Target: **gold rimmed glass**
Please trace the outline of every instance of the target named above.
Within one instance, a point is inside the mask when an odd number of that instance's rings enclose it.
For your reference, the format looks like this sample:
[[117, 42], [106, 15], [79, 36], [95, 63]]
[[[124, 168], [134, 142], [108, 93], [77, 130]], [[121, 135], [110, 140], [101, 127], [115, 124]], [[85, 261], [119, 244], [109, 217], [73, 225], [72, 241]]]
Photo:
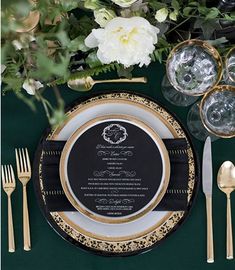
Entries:
[[213, 141], [217, 138], [228, 138], [235, 137], [235, 87], [230, 85], [219, 85], [214, 88], [203, 97], [200, 103], [196, 103], [190, 110], [188, 114], [188, 120], [187, 118], [188, 127], [193, 136], [200, 140], [204, 140], [208, 135], [212, 137]]
[[225, 57], [224, 66], [224, 73], [223, 80], [226, 84], [235, 86], [235, 47], [234, 45], [228, 52]]
[[162, 85], [162, 90], [164, 97], [174, 105], [183, 106], [188, 106], [192, 104], [197, 100], [199, 96], [203, 95], [209, 91], [218, 84], [222, 76], [222, 60], [217, 50], [207, 42], [201, 40], [193, 39], [182, 42], [175, 47], [174, 47], [168, 56], [166, 68], [166, 75], [163, 80]]

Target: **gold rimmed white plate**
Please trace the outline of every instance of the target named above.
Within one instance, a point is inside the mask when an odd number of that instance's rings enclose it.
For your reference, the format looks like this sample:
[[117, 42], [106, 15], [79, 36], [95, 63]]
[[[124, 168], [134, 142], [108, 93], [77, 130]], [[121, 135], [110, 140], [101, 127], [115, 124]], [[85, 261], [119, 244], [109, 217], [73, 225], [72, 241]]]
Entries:
[[[76, 245], [100, 254], [109, 255], [127, 255], [142, 252], [156, 245], [178, 227], [186, 215], [188, 211], [151, 211], [143, 217], [132, 222], [121, 224], [103, 224], [90, 219], [78, 212], [54, 212], [46, 213], [47, 218], [56, 231], [63, 237]], [[179, 122], [163, 108], [156, 103], [142, 96], [122, 92], [102, 95], [97, 96], [80, 103], [70, 109], [67, 113], [67, 120], [64, 125], [53, 130], [47, 137], [48, 140], [68, 140], [70, 136], [74, 133], [76, 129], [95, 117], [103, 116], [109, 114], [126, 114], [139, 119], [144, 122], [163, 138], [185, 138], [188, 143], [189, 172], [188, 193], [188, 204], [190, 209], [197, 184], [195, 157], [187, 136]], [[47, 204], [44, 195], [43, 182], [40, 161], [45, 153], [41, 153], [39, 157], [38, 186], [38, 195], [44, 205]]]
[[[159, 204], [165, 193], [169, 182], [170, 174], [170, 163], [167, 150], [162, 140], [156, 132], [142, 121], [139, 120], [132, 116], [126, 115], [107, 115], [105, 116], [97, 117], [89, 121], [76, 130], [67, 141], [61, 155], [60, 164], [60, 178], [63, 189], [70, 202], [79, 212], [92, 219], [99, 222], [114, 224], [130, 222], [142, 217], [154, 209]], [[71, 151], [81, 137], [95, 127], [105, 124], [106, 128], [110, 128], [110, 123], [115, 123], [116, 127], [121, 128], [125, 130], [124, 138], [116, 144], [111, 141], [100, 140], [103, 131], [99, 132], [101, 136], [93, 137], [92, 141], [97, 140], [100, 143], [94, 144], [95, 148], [102, 143], [106, 143], [106, 146], [102, 145], [106, 149], [112, 148], [113, 151], [118, 148], [130, 146], [132, 150], [137, 147], [131, 146], [133, 142], [130, 141], [128, 146], [125, 142], [129, 132], [128, 127], [129, 126], [135, 127], [135, 130], [140, 130], [142, 135], [145, 134], [152, 144], [151, 149], [156, 149], [148, 159], [153, 160], [156, 155], [160, 156], [161, 160], [151, 168], [146, 168], [150, 164], [144, 163], [144, 171], [152, 171], [140, 180], [137, 171], [142, 175], [140, 168], [136, 167], [135, 177], [130, 178], [128, 184], [130, 185], [135, 178], [138, 182], [139, 187], [147, 189], [141, 198], [130, 198], [131, 195], [140, 195], [138, 189], [136, 189], [137, 194], [132, 194], [128, 196], [124, 193], [113, 196], [111, 192], [117, 181], [125, 181], [126, 176], [112, 177], [108, 177], [109, 190], [105, 195], [104, 192], [99, 192], [99, 199], [101, 195], [106, 202], [108, 197], [109, 204], [104, 208], [108, 208], [107, 213], [112, 208], [120, 209], [113, 212], [119, 212], [119, 216], [107, 216], [98, 214], [91, 210], [82, 203], [78, 196], [75, 195], [71, 186], [70, 181], [68, 163]], [[131, 200], [138, 204], [144, 200], [143, 197], [147, 198], [151, 195], [149, 193], [153, 194], [142, 208], [127, 215], [125, 213], [129, 207], [136, 208], [134, 203], [124, 204], [117, 206], [117, 199], [122, 199]], [[86, 187], [78, 185], [78, 181], [84, 179], [79, 174], [79, 165], [82, 171], [86, 164], [81, 165], [77, 162], [78, 152], [75, 159], [76, 168], [72, 168], [73, 178], [81, 196], [84, 197], [84, 192], [80, 192]], [[89, 176], [91, 176], [97, 165], [97, 161], [91, 162], [97, 159], [97, 151], [90, 157], [89, 164], [86, 169], [88, 175], [84, 184], [89, 186]], [[141, 152], [134, 154], [136, 161], [142, 158], [146, 159], [147, 157], [142, 157], [143, 153], [143, 147], [137, 146]], [[88, 140], [88, 148], [83, 151], [87, 154], [91, 151], [91, 142]], [[95, 201], [95, 193], [89, 194], [89, 201]], [[136, 141], [136, 131], [132, 138]], [[120, 210], [126, 208], [120, 216]], [[102, 183], [107, 191], [107, 184]], [[84, 159], [81, 152], [81, 162]], [[141, 141], [138, 143], [146, 143], [146, 137], [145, 142]], [[129, 125], [125, 128], [121, 125]], [[103, 166], [108, 165], [104, 161]], [[156, 187], [156, 193], [152, 193]], [[161, 176], [158, 175], [162, 169]], [[148, 182], [152, 186], [148, 187]], [[152, 185], [152, 183], [156, 182], [156, 185]], [[129, 157], [128, 160], [134, 159]], [[134, 164], [132, 162], [132, 170]], [[101, 179], [95, 177], [96, 180]], [[98, 203], [95, 203], [96, 208]], [[105, 207], [100, 205], [99, 207]], [[115, 153], [117, 154], [117, 149]]]

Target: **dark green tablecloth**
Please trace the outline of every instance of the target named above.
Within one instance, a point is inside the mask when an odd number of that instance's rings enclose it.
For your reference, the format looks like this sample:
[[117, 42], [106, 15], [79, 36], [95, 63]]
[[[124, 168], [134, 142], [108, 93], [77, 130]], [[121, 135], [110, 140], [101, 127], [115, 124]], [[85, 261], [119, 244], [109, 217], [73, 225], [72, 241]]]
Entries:
[[[235, 160], [235, 139], [221, 139], [213, 143], [213, 162], [214, 174], [213, 205], [215, 256], [215, 264], [206, 264], [206, 227], [205, 204], [204, 195], [200, 189], [196, 202], [188, 219], [178, 230], [159, 246], [148, 253], [132, 257], [122, 258], [111, 258], [99, 257], [85, 252], [71, 245], [58, 236], [47, 223], [39, 209], [34, 193], [32, 181], [28, 186], [28, 199], [30, 215], [32, 250], [28, 252], [23, 251], [22, 222], [22, 193], [21, 184], [17, 180], [17, 186], [12, 198], [16, 247], [16, 252], [12, 254], [7, 252], [7, 197], [2, 193], [2, 270], [21, 270], [78, 269], [86, 270], [105, 269], [135, 270], [140, 269], [150, 270], [157, 269], [175, 269], [186, 270], [213, 269], [224, 270], [234, 269], [235, 260], [229, 261], [225, 259], [226, 241], [226, 197], [216, 186], [216, 174], [221, 163], [226, 160]], [[10, 93], [2, 98], [2, 164], [15, 164], [14, 148], [25, 146], [29, 148], [32, 160], [39, 139], [44, 130], [48, 125], [47, 120], [40, 104], [36, 113], [32, 112], [27, 106], [16, 98], [14, 94]], [[67, 104], [82, 95], [88, 96], [90, 93], [104, 90], [112, 90], [116, 89], [131, 90], [147, 95], [164, 104], [170, 111], [175, 112], [185, 124], [188, 108], [181, 108], [171, 105], [163, 98], [160, 87], [164, 72], [164, 66], [153, 64], [145, 69], [136, 69], [134, 76], [148, 76], [148, 84], [144, 85], [139, 84], [111, 85], [98, 85], [92, 92], [83, 94], [71, 91], [65, 86], [61, 87], [61, 92]], [[232, 195], [233, 227], [235, 236], [235, 194]], [[203, 144], [194, 139], [197, 150], [201, 157]], [[52, 98], [51, 88], [47, 90], [47, 98]]]

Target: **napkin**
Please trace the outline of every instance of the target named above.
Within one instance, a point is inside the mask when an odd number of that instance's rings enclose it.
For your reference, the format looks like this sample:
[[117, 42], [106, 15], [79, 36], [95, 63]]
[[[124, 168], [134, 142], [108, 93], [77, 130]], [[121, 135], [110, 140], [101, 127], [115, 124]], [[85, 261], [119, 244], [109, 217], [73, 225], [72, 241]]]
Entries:
[[[189, 168], [187, 150], [188, 146], [186, 141], [183, 137], [178, 139], [162, 139], [168, 151], [171, 167], [170, 181], [165, 194], [161, 201], [153, 211], [183, 211], [187, 209], [187, 200], [188, 194], [187, 194], [189, 175]], [[59, 211], [76, 211], [74, 207], [71, 205], [66, 196], [61, 185], [59, 174], [59, 166], [61, 154], [66, 141], [62, 141], [44, 140], [42, 146], [43, 155], [42, 162], [42, 178], [44, 194], [46, 202], [46, 208], [48, 212]]]

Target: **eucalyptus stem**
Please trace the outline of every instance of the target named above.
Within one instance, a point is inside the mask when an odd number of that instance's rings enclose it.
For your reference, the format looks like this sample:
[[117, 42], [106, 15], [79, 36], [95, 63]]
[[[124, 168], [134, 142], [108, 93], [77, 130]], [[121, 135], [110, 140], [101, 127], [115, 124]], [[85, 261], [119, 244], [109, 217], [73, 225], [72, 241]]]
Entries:
[[165, 35], [167, 35], [176, 29], [180, 26], [182, 25], [189, 20], [192, 16], [190, 16], [184, 20], [180, 23], [178, 24], [167, 32], [166, 33]]

